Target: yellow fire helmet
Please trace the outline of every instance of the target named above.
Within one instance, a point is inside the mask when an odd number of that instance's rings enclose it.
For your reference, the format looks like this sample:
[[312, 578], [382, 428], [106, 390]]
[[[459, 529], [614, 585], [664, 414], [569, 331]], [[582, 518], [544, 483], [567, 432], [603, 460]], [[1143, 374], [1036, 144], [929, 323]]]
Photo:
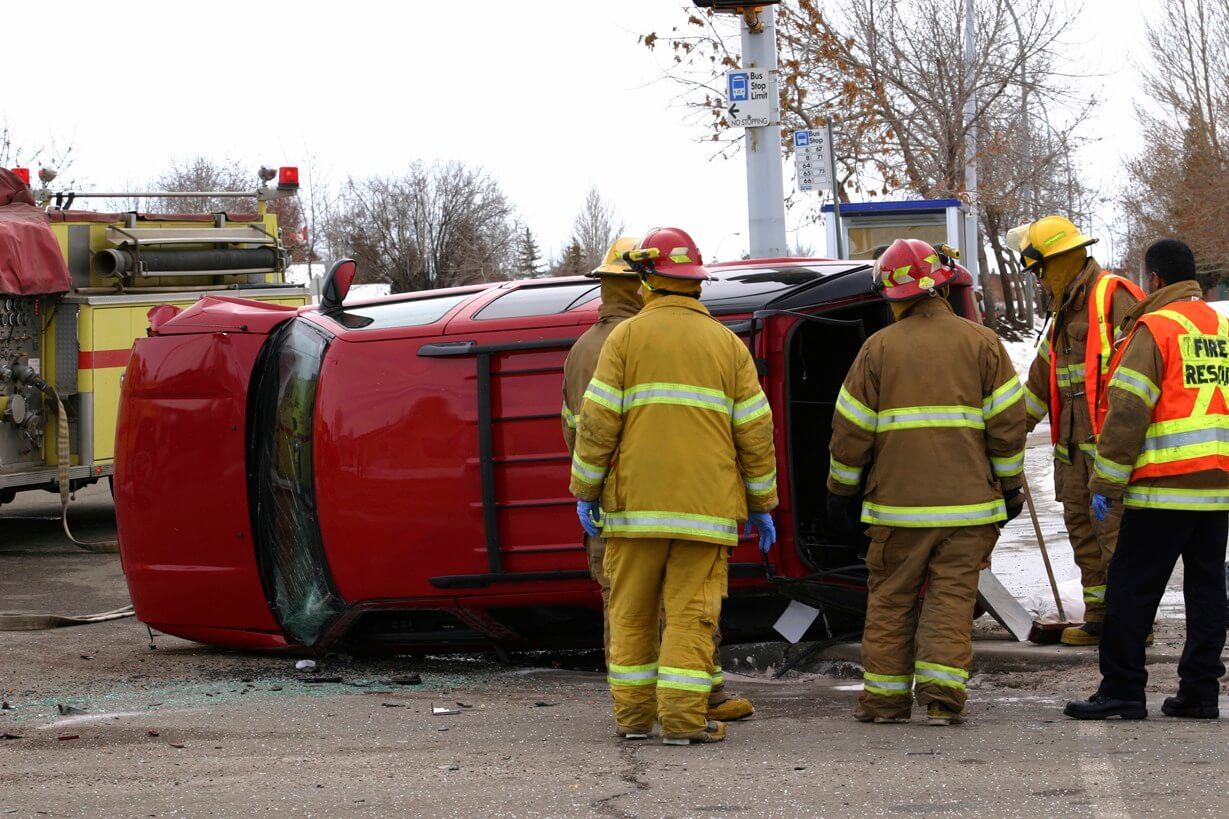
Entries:
[[1086, 237], [1069, 219], [1055, 215], [1041, 218], [1028, 226], [1027, 234], [1020, 249], [1026, 270], [1031, 269], [1041, 262], [1096, 243], [1098, 239]]
[[606, 276], [639, 278], [639, 274], [633, 271], [630, 266], [623, 258], [624, 254], [637, 248], [641, 240], [640, 237], [623, 235], [617, 238], [606, 253], [602, 263], [586, 275], [590, 277], [598, 278]]

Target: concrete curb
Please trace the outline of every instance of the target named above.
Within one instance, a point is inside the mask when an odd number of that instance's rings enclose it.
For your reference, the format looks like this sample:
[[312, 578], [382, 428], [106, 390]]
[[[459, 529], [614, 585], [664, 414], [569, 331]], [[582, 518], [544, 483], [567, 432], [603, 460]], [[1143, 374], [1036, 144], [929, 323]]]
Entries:
[[[1002, 639], [975, 639], [971, 674], [994, 674], [1031, 672], [1098, 664], [1097, 647], [1077, 647], [1058, 645], [1038, 645]], [[805, 651], [814, 644], [807, 642], [791, 645], [782, 641], [721, 646], [722, 664], [726, 671], [761, 674], [780, 667], [787, 659]], [[861, 643], [841, 643], [823, 649], [796, 666], [795, 671], [846, 677], [861, 677]], [[1177, 663], [1181, 651], [1159, 643], [1148, 651], [1148, 663]]]

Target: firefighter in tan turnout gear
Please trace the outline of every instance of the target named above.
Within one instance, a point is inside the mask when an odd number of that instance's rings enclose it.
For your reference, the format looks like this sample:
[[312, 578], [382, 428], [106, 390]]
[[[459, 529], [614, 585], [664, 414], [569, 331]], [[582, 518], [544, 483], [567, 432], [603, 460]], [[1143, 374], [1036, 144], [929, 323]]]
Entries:
[[[634, 250], [640, 241], [638, 237], [624, 236], [618, 238], [608, 251], [602, 264], [588, 275], [600, 279], [601, 301], [598, 321], [583, 334], [572, 347], [564, 365], [562, 422], [564, 436], [570, 456], [575, 451], [576, 420], [581, 410], [584, 394], [594, 373], [604, 343], [617, 325], [639, 313], [643, 305], [640, 277], [623, 258], [624, 254]], [[714, 631], [714, 663], [717, 667], [708, 703], [708, 719], [728, 721], [746, 718], [754, 713], [754, 707], [748, 699], [726, 693], [719, 657], [720, 631], [717, 627]], [[585, 534], [585, 542], [591, 576], [599, 585], [603, 602], [604, 646], [609, 655], [609, 628], [607, 609], [609, 604], [610, 584], [603, 568], [605, 545], [603, 537]]]
[[1055, 463], [1054, 472], [1056, 498], [1063, 503], [1065, 523], [1080, 572], [1086, 611], [1084, 625], [1065, 629], [1061, 642], [1070, 645], [1096, 645], [1104, 618], [1107, 568], [1117, 540], [1121, 509], [1116, 509], [1100, 523], [1091, 517], [1089, 488], [1096, 446], [1095, 405], [1104, 392], [1116, 330], [1143, 294], [1132, 282], [1102, 270], [1096, 260], [1088, 256], [1087, 247], [1097, 241], [1083, 235], [1069, 219], [1049, 215], [1029, 225], [1019, 247], [1025, 268], [1034, 272], [1052, 294], [1053, 314], [1024, 386], [1029, 430], [1049, 414]]
[[921, 240], [903, 239], [895, 241], [876, 263], [876, 279], [895, 314], [896, 322], [871, 336], [862, 347], [840, 391], [833, 420], [828, 505], [830, 524], [840, 531], [869, 464], [861, 516], [871, 540], [867, 555], [869, 595], [863, 641], [864, 689], [854, 716], [861, 721], [883, 723], [908, 722], [914, 696], [933, 726], [964, 722], [972, 624], [979, 575], [997, 541], [999, 524], [1020, 512], [1025, 429], [1022, 388], [1005, 349], [993, 331], [956, 316], [943, 295], [955, 274], [954, 263]]
[[659, 720], [666, 745], [719, 741], [725, 737], [725, 723], [705, 718], [715, 675], [713, 638], [726, 588], [728, 551], [738, 543], [740, 523], [750, 521], [758, 530], [761, 549], [766, 551], [776, 539], [770, 512], [777, 504], [772, 415], [746, 344], [710, 315], [698, 297], [707, 273], [692, 238], [675, 227], [652, 230], [626, 258], [640, 271], [646, 294], [644, 310], [611, 331], [585, 394], [578, 421], [571, 484], [582, 526], [591, 536], [605, 536], [604, 570], [610, 582], [608, 674], [619, 736], [645, 739]]

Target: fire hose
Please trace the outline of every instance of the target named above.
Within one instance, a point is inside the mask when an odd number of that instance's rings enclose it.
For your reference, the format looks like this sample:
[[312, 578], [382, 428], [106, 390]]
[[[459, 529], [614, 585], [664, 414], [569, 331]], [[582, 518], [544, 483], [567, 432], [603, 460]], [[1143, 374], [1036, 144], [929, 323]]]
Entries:
[[[71, 542], [84, 550], [96, 553], [118, 553], [118, 541], [82, 541], [74, 536], [69, 525], [67, 513], [70, 499], [71, 482], [69, 472], [69, 434], [67, 417], [63, 403], [55, 389], [26, 366], [12, 367], [10, 378], [23, 383], [27, 383], [44, 393], [54, 404], [57, 417], [57, 475], [61, 505], [61, 520], [64, 533]], [[38, 630], [109, 621], [135, 615], [134, 607], [130, 604], [110, 611], [85, 615], [68, 615], [0, 612], [0, 631]]]

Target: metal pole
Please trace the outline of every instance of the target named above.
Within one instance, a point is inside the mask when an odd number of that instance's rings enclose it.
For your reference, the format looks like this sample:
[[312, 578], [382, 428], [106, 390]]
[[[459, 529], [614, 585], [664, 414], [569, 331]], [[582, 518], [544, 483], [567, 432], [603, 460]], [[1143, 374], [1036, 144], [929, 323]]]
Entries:
[[[967, 128], [966, 139], [966, 154], [965, 187], [970, 199], [968, 218], [968, 247], [961, 255], [967, 260], [966, 266], [975, 282], [981, 282], [979, 255], [979, 221], [977, 169], [977, 129], [974, 123], [977, 113], [977, 102], [974, 89], [976, 81], [974, 66], [975, 60], [975, 33], [974, 0], [965, 0], [964, 52], [966, 65], [965, 80], [967, 97], [964, 110], [964, 117]], [[984, 296], [988, 301], [989, 295], [982, 286]]]
[[831, 117], [829, 117], [826, 126], [829, 166], [830, 183], [832, 191], [834, 224], [836, 240], [836, 258], [841, 259], [845, 257], [843, 245], [839, 195], [839, 184], [837, 176], [835, 157], [835, 148]]
[[[779, 100], [775, 92], [770, 97], [770, 126], [745, 129], [745, 141], [749, 235], [749, 251], [752, 258], [780, 257], [788, 255], [784, 210], [784, 189], [782, 175], [781, 140]], [[751, 31], [744, 16], [740, 25], [743, 68], [753, 67], [775, 72], [777, 68], [777, 53], [775, 37], [775, 14], [773, 6], [765, 6], [758, 13], [763, 28], [755, 34]]]

